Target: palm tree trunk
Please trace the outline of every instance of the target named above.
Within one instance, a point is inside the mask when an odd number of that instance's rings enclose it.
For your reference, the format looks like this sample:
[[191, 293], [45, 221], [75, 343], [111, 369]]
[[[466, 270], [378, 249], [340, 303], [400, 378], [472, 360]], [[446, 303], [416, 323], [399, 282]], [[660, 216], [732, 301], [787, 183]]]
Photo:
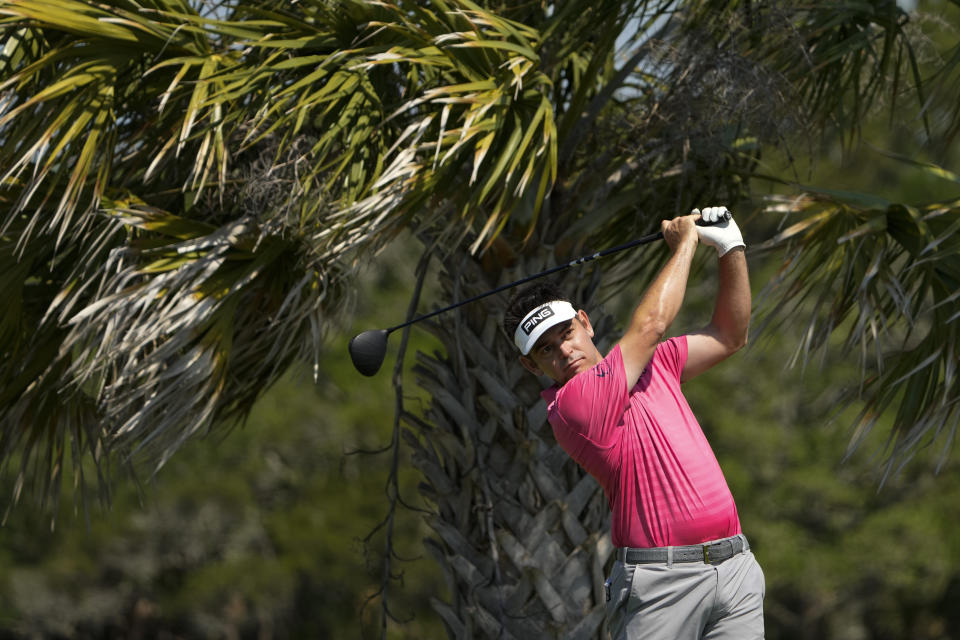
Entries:
[[[426, 546], [442, 567], [450, 590], [450, 601], [431, 601], [454, 638], [604, 638], [604, 576], [612, 552], [607, 501], [599, 485], [570, 459], [554, 439], [539, 392], [544, 385], [519, 365], [515, 348], [499, 327], [506, 296], [464, 307], [440, 317], [428, 327], [444, 344], [448, 357], [418, 353], [415, 371], [418, 383], [432, 398], [421, 417], [407, 416], [407, 439], [413, 448], [413, 464], [424, 476], [420, 491], [436, 508], [428, 520], [436, 535]], [[444, 296], [452, 302], [487, 290], [500, 283], [490, 281], [478, 259], [466, 258], [458, 264], [445, 264]], [[555, 261], [543, 246], [534, 255], [500, 274], [501, 283], [545, 269]], [[577, 281], [576, 301], [584, 305], [595, 295], [598, 279], [579, 271], [569, 281]], [[609, 333], [610, 317], [598, 317], [597, 338]], [[448, 255], [465, 256], [467, 251], [455, 251]]]

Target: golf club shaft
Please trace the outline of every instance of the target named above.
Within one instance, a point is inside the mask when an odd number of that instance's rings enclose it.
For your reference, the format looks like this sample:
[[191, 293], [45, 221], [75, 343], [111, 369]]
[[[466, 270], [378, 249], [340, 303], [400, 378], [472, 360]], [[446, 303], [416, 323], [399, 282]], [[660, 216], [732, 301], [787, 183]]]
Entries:
[[455, 308], [526, 283], [530, 281], [550, 275], [559, 271], [641, 245], [657, 241], [663, 238], [663, 232], [657, 232], [636, 239], [629, 242], [578, 258], [574, 260], [506, 284], [468, 299], [457, 302], [443, 308], [417, 317], [387, 329], [387, 333], [435, 316]]

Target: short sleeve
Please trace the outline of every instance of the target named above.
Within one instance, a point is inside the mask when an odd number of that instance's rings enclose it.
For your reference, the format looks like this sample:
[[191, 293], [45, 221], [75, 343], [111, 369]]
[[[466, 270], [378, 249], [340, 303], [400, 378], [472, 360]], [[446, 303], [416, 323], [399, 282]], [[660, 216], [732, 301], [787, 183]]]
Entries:
[[595, 446], [607, 446], [615, 430], [622, 425], [622, 415], [628, 400], [628, 390], [626, 386], [626, 377], [619, 345], [616, 345], [598, 365], [577, 375], [557, 391], [554, 402], [548, 406], [548, 414], [558, 440], [576, 459], [576, 452], [588, 440]]
[[653, 358], [656, 362], [656, 367], [669, 375], [679, 381], [687, 360], [688, 348], [686, 335], [668, 339], [660, 344], [656, 350]]

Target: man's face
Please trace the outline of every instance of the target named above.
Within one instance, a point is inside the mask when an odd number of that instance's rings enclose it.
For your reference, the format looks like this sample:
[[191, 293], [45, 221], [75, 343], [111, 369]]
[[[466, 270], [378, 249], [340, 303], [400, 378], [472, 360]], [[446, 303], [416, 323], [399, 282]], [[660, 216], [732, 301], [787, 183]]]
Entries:
[[562, 385], [577, 374], [594, 366], [602, 359], [592, 340], [594, 332], [586, 313], [581, 309], [575, 318], [557, 324], [546, 331], [538, 340], [527, 356], [520, 356], [521, 362], [528, 370], [537, 375], [546, 375]]

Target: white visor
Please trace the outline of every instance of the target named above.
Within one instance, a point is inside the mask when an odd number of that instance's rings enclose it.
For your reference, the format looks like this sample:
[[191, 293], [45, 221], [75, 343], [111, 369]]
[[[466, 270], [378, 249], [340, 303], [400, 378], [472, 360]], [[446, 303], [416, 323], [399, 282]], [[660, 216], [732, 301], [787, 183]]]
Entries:
[[527, 314], [516, 328], [514, 336], [514, 341], [522, 355], [527, 355], [542, 335], [550, 328], [562, 322], [570, 320], [576, 316], [576, 312], [569, 302], [557, 300], [549, 302], [534, 309]]

